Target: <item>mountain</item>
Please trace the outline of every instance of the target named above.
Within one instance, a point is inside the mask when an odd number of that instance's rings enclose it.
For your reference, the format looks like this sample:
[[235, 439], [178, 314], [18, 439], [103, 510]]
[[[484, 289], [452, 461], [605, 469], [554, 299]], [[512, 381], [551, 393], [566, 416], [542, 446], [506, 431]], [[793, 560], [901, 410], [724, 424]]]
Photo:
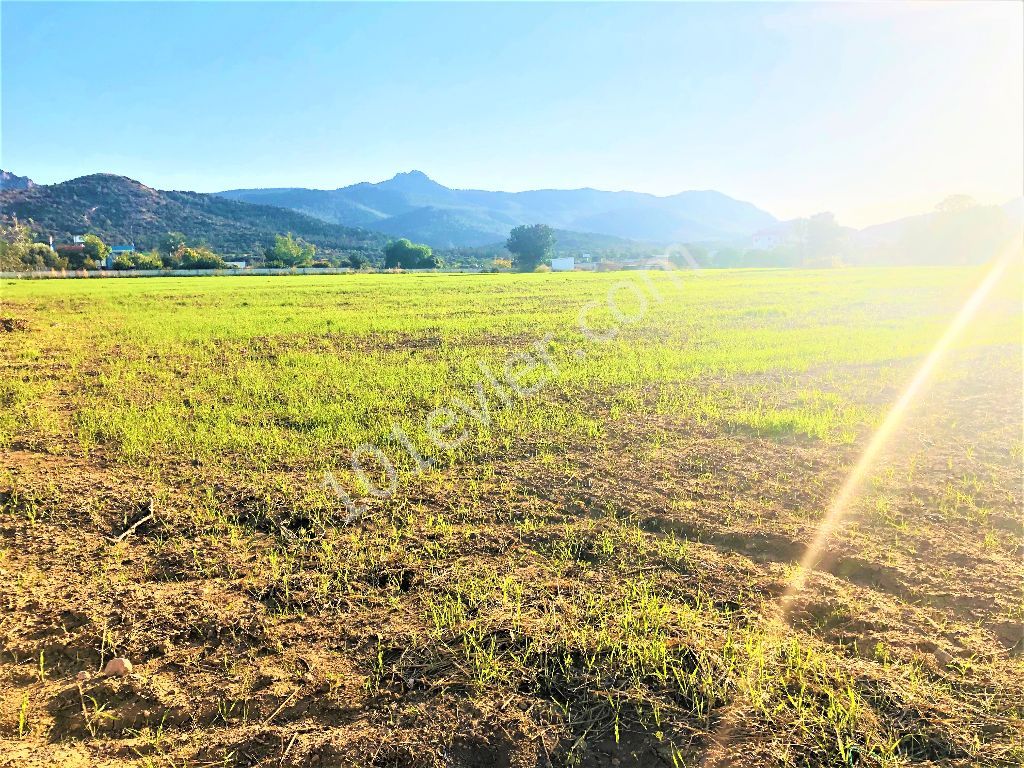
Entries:
[[19, 176], [8, 171], [0, 169], [0, 190], [7, 190], [28, 189], [37, 185], [27, 177]]
[[984, 263], [1003, 250], [1015, 237], [1019, 237], [1024, 227], [1024, 201], [1018, 198], [1003, 205], [980, 205], [961, 195], [957, 205], [943, 205], [928, 213], [903, 218], [866, 227], [852, 236], [849, 263], [876, 264], [957, 264]]
[[106, 174], [95, 174], [52, 185], [36, 185], [26, 188], [0, 190], [0, 210], [5, 218], [15, 215], [23, 222], [31, 220], [33, 228], [58, 240], [70, 240], [71, 236], [91, 232], [109, 243], [133, 243], [140, 248], [151, 248], [167, 232], [181, 232], [192, 242], [207, 244], [218, 252], [240, 254], [260, 251], [275, 235], [290, 232], [318, 246], [320, 250], [334, 253], [345, 250], [379, 251], [385, 242], [384, 236], [374, 232], [332, 224], [316, 217], [270, 205], [251, 204], [203, 193], [157, 190], [125, 177]]
[[586, 188], [570, 190], [538, 190], [514, 193], [494, 191], [450, 189], [419, 171], [410, 171], [378, 183], [364, 182], [329, 191], [299, 188], [239, 189], [218, 193], [229, 199], [289, 208], [336, 224], [365, 227], [443, 248], [484, 245], [506, 237], [511, 228], [520, 224], [544, 223], [556, 228], [652, 242], [727, 240], [745, 237], [776, 222], [774, 217], [750, 203], [739, 201], [715, 191], [690, 191], [665, 197], [633, 192], [611, 192]]
[[975, 218], [980, 214], [987, 214], [990, 226], [1007, 236], [1024, 227], [1024, 197], [1017, 197], [1000, 206], [986, 206], [974, 205], [958, 211], [951, 211], [943, 214], [936, 210], [868, 226], [858, 231], [854, 237], [859, 244], [866, 246], [894, 245], [899, 243], [920, 230], [936, 223], [940, 218], [952, 216], [963, 218], [970, 216]]

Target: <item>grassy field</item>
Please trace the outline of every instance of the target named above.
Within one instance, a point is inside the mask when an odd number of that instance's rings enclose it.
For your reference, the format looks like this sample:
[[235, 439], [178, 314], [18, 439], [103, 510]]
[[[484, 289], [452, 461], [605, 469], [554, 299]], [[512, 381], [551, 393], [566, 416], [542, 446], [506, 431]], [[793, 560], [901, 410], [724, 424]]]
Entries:
[[[805, 581], [798, 566], [826, 510], [875, 429], [982, 275], [977, 269], [927, 269], [496, 275], [383, 275], [0, 282], [0, 766], [402, 766], [1023, 765], [1024, 761], [1024, 521], [1022, 517], [1021, 279], [1019, 269], [1003, 280], [912, 406]], [[136, 665], [128, 678], [93, 676], [113, 655]]]

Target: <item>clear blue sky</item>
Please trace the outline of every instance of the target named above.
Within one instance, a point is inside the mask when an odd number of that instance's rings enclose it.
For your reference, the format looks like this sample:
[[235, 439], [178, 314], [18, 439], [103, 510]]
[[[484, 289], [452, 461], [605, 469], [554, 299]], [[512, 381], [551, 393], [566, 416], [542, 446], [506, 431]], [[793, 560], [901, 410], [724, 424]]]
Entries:
[[101, 170], [128, 175], [152, 186], [207, 191], [249, 186], [304, 186], [332, 188], [417, 168], [449, 186], [513, 190], [587, 186], [666, 193], [710, 187], [753, 202], [783, 218], [832, 209], [844, 223], [858, 225], [931, 207], [946, 194], [969, 193], [984, 202], [1000, 202], [1022, 193], [1024, 98], [1021, 3], [824, 5], [580, 4], [72, 4], [15, 3], [2, 2], [2, 167], [46, 184]]

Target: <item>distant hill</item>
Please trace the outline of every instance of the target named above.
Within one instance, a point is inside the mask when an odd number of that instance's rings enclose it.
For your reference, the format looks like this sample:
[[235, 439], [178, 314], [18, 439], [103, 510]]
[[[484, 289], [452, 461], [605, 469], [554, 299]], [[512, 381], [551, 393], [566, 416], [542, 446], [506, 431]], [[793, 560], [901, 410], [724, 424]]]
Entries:
[[17, 175], [5, 170], [0, 169], [0, 190], [17, 189], [28, 189], [37, 185], [30, 178]]
[[1024, 202], [1019, 198], [1000, 206], [965, 203], [964, 207], [941, 209], [867, 227], [855, 233], [851, 239], [851, 257], [848, 263], [879, 264], [959, 264], [982, 263], [996, 255], [1024, 230]]
[[365, 182], [333, 190], [294, 188], [228, 190], [218, 194], [229, 199], [286, 207], [336, 224], [365, 227], [445, 248], [485, 245], [506, 237], [510, 229], [519, 224], [544, 223], [562, 230], [593, 233], [649, 242], [728, 240], [746, 237], [777, 222], [773, 216], [749, 203], [739, 201], [715, 191], [690, 191], [665, 197], [633, 192], [611, 192], [592, 189], [526, 191], [517, 193], [477, 190], [457, 190], [443, 186], [419, 171], [410, 171], [378, 183]]
[[[909, 216], [868, 226], [858, 231], [855, 236], [855, 242], [865, 246], [896, 245], [911, 234], [935, 221], [939, 217], [939, 213], [933, 210], [926, 213]], [[975, 214], [979, 211], [988, 211], [998, 221], [1001, 213], [1005, 220], [1005, 225], [1010, 231], [1019, 230], [1024, 226], [1024, 197], [1018, 197], [1007, 202], [1001, 206], [977, 206], [972, 210]]]
[[166, 232], [181, 232], [192, 242], [207, 244], [219, 252], [240, 254], [257, 252], [277, 234], [290, 232], [315, 244], [324, 252], [357, 251], [379, 252], [386, 239], [382, 234], [325, 222], [321, 219], [271, 205], [256, 205], [203, 193], [157, 190], [125, 177], [106, 174], [95, 174], [52, 185], [40, 185], [0, 191], [0, 210], [6, 218], [15, 215], [23, 222], [31, 221], [37, 231], [63, 241], [87, 232], [95, 233], [109, 243], [133, 242], [140, 248], [152, 247]]

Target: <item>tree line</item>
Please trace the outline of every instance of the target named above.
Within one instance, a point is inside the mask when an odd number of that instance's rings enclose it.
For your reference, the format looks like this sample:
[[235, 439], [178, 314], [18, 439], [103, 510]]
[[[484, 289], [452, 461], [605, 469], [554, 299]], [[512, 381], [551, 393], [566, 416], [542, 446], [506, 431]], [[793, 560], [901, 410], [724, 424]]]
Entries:
[[[229, 266], [226, 259], [206, 245], [192, 242], [181, 232], [168, 232], [149, 250], [118, 251], [111, 259], [112, 247], [95, 234], [86, 234], [80, 243], [58, 245], [53, 249], [47, 243], [34, 242], [31, 227], [16, 221], [0, 227], [0, 271], [73, 270], [108, 268], [116, 270], [205, 269], [223, 269]], [[340, 267], [359, 269], [373, 266], [372, 261], [362, 253], [318, 255], [316, 246], [289, 233], [275, 236], [258, 257], [246, 257], [250, 263], [273, 268]], [[538, 268], [551, 256], [555, 242], [553, 230], [545, 224], [515, 226], [505, 245], [512, 258], [508, 260], [495, 258], [491, 263], [492, 268], [516, 268], [524, 272]], [[383, 268], [388, 269], [437, 269], [444, 266], [444, 259], [429, 246], [401, 238], [387, 244], [383, 252]]]

